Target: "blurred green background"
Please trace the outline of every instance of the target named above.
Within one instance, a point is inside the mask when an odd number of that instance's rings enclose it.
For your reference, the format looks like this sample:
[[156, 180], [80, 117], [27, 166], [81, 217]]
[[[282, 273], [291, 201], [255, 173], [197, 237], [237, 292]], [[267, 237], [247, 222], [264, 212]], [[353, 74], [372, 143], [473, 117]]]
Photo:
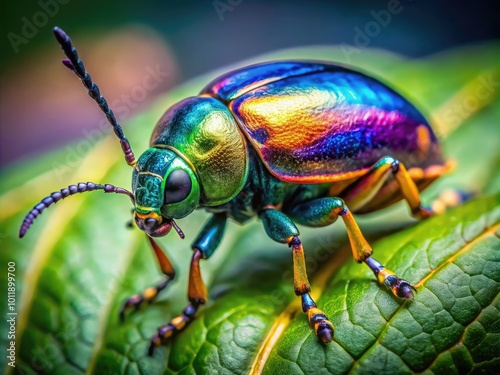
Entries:
[[[62, 53], [53, 39], [51, 28], [57, 24], [70, 34], [84, 59], [88, 69], [114, 107], [121, 121], [143, 108], [160, 93], [192, 77], [269, 51], [298, 46], [343, 44], [347, 53], [357, 54], [364, 48], [378, 47], [413, 57], [421, 57], [459, 45], [500, 38], [498, 18], [500, 2], [491, 0], [471, 2], [429, 1], [279, 1], [251, 0], [163, 1], [89, 1], [59, 0], [9, 1], [1, 4], [0, 113], [0, 159], [3, 166], [13, 166], [17, 162], [73, 140], [92, 137], [103, 123], [103, 117], [72, 76], [60, 66]], [[151, 69], [162, 72], [153, 89], [140, 90]]]

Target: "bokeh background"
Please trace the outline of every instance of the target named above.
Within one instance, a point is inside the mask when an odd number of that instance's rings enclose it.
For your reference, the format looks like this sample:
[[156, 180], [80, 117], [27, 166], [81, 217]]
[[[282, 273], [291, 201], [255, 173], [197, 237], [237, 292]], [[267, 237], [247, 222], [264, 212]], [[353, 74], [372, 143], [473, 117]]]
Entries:
[[[299, 46], [343, 44], [348, 48], [376, 47], [413, 57], [421, 57], [460, 45], [500, 38], [500, 2], [495, 0], [465, 1], [293, 1], [238, 0], [110, 1], [43, 0], [35, 1], [6, 1], [1, 2], [0, 114], [0, 160], [3, 167], [11, 168], [46, 150], [79, 139], [96, 137], [104, 123], [103, 116], [73, 76], [60, 65], [62, 53], [53, 39], [51, 28], [57, 24], [70, 34], [94, 79], [99, 85], [121, 121], [142, 109], [159, 94], [195, 76], [269, 51]], [[391, 6], [398, 10], [386, 18], [387, 11]]]

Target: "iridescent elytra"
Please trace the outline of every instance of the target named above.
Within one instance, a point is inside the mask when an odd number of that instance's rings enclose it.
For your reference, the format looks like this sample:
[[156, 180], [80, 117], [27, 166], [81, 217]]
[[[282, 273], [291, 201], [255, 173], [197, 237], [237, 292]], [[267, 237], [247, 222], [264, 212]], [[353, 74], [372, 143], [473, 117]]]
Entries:
[[207, 291], [200, 274], [200, 260], [210, 258], [222, 240], [228, 218], [242, 224], [255, 217], [260, 219], [269, 238], [291, 248], [293, 264], [295, 294], [301, 297], [302, 307], [318, 338], [325, 344], [333, 340], [333, 325], [311, 297], [303, 248], [296, 224], [319, 227], [334, 223], [340, 215], [345, 224], [355, 260], [368, 266], [381, 284], [386, 286], [397, 298], [412, 299], [415, 288], [372, 257], [372, 249], [361, 232], [353, 215], [379, 210], [400, 200], [407, 202], [414, 217], [424, 219], [434, 214], [434, 210], [422, 207], [419, 192], [450, 168], [443, 158], [438, 140], [425, 117], [405, 98], [378, 80], [346, 66], [316, 61], [281, 61], [257, 64], [232, 71], [213, 80], [197, 95], [185, 99], [167, 109], [154, 128], [148, 149], [136, 160], [130, 145], [110, 108], [91, 79], [66, 33], [56, 26], [54, 33], [68, 59], [62, 63], [77, 75], [107, 117], [119, 141], [127, 163], [133, 168], [132, 191], [109, 184], [78, 183], [46, 197], [30, 211], [22, 223], [19, 235], [23, 237], [37, 216], [53, 203], [74, 194], [96, 190], [127, 195], [134, 204], [134, 223], [146, 234], [165, 278], [162, 283], [127, 299], [119, 313], [123, 320], [127, 311], [154, 300], [175, 276], [175, 269], [154, 238], [165, 236], [173, 228], [184, 239], [184, 235], [174, 220], [188, 216], [196, 209], [207, 210], [211, 216], [193, 243], [188, 288], [188, 304], [179, 315], [158, 329], [151, 339], [149, 354], [193, 320], [199, 307], [207, 301]]

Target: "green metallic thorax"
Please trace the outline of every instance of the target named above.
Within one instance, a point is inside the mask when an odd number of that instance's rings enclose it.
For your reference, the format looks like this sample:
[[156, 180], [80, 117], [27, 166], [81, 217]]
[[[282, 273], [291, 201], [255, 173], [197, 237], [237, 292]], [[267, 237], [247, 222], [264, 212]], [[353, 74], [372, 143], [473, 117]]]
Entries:
[[153, 132], [150, 143], [153, 148], [168, 149], [172, 150], [185, 160], [192, 168], [198, 177], [202, 189], [201, 204], [207, 206], [213, 206], [223, 204], [229, 201], [239, 193], [245, 184], [248, 172], [248, 159], [245, 139], [231, 114], [225, 105], [218, 100], [210, 97], [199, 96], [188, 98], [170, 107], [157, 124]]

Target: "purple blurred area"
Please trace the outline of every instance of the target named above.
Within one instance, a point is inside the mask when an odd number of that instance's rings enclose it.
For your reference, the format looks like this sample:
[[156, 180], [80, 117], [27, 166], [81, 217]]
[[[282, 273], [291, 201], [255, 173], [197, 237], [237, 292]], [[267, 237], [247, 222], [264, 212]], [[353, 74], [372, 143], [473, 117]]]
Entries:
[[[272, 1], [256, 0], [174, 1], [162, 2], [147, 0], [139, 3], [130, 0], [93, 3], [62, 0], [43, 0], [36, 2], [23, 1], [3, 3], [0, 26], [3, 35], [0, 68], [0, 158], [3, 167], [27, 159], [47, 150], [84, 137], [102, 124], [104, 117], [89, 98], [75, 76], [61, 66], [62, 53], [53, 39], [51, 28], [57, 24], [70, 34], [94, 80], [98, 85], [121, 121], [145, 107], [158, 95], [194, 76], [275, 49], [321, 44], [325, 45], [365, 43], [367, 47], [382, 48], [415, 57], [420, 57], [459, 45], [500, 38], [500, 25], [498, 18], [500, 2], [491, 0], [470, 2], [416, 1]], [[373, 35], [364, 39], [362, 33]]]

